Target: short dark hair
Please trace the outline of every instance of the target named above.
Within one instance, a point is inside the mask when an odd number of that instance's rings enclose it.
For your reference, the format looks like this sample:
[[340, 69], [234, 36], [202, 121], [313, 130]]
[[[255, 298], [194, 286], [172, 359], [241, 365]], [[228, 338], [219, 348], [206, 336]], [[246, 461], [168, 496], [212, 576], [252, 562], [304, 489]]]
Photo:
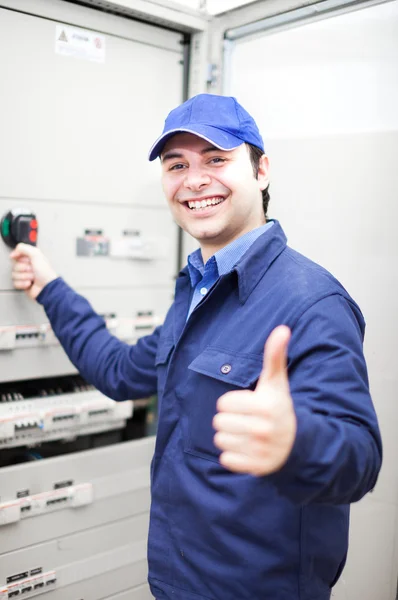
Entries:
[[[255, 146], [251, 144], [247, 144], [249, 151], [250, 160], [252, 165], [255, 178], [257, 179], [258, 175], [259, 163], [261, 157], [264, 154], [262, 150]], [[262, 195], [263, 209], [265, 217], [267, 218], [268, 205], [270, 200], [269, 185], [262, 191]]]

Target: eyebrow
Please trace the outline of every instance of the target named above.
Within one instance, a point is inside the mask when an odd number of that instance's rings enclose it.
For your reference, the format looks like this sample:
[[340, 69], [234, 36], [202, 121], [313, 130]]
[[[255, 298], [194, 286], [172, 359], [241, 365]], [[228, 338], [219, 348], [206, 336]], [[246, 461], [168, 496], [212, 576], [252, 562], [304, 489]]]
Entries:
[[[168, 160], [174, 159], [177, 158], [183, 158], [183, 153], [171, 150], [171, 151], [166, 152], [161, 158], [162, 163]], [[204, 155], [211, 152], [217, 151], [221, 151], [221, 149], [216, 147], [216, 146], [211, 145], [206, 147], [200, 151], [200, 155]]]

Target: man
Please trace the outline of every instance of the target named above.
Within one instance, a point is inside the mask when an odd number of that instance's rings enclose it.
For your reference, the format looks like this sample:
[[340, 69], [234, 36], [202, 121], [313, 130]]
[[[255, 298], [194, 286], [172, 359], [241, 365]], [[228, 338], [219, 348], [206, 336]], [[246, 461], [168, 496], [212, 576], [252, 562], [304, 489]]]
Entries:
[[232, 98], [201, 94], [176, 108], [166, 119], [164, 131], [150, 151], [150, 161], [161, 156], [163, 189], [175, 221], [198, 240], [201, 249], [193, 253], [177, 279], [175, 299], [162, 326], [131, 348], [112, 337], [88, 303], [57, 276], [38, 249], [20, 244], [13, 253], [15, 286], [42, 303], [58, 338], [82, 375], [109, 396], [119, 401], [158, 393], [159, 423], [152, 469], [152, 500], [148, 550], [150, 587], [157, 600], [327, 600], [344, 566], [347, 549], [349, 505], [374, 487], [381, 462], [381, 440], [370, 396], [362, 348], [364, 321], [359, 308], [344, 289], [328, 272], [289, 248], [279, 222], [267, 219], [269, 172], [261, 136], [252, 117]]

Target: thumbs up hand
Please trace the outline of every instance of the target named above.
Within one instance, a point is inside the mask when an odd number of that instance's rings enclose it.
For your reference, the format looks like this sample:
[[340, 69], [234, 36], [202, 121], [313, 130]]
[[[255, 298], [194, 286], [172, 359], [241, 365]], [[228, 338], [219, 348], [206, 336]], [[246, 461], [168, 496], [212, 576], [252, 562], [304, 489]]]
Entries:
[[287, 348], [290, 338], [290, 329], [285, 326], [280, 326], [272, 331], [265, 345], [263, 368], [255, 390], [231, 391], [218, 398], [217, 407], [218, 411], [213, 420], [213, 426], [217, 432], [214, 438], [214, 444], [223, 451], [220, 457], [221, 464], [230, 470], [260, 476], [270, 474], [281, 469], [290, 455], [296, 437], [297, 422], [292, 399], [290, 393], [287, 372]]

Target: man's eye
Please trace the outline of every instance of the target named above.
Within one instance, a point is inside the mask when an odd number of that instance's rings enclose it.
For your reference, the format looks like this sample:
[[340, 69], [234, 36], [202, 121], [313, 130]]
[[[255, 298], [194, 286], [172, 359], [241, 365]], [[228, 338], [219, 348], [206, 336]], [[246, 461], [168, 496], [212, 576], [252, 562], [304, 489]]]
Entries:
[[219, 157], [215, 157], [211, 159], [210, 162], [213, 163], [217, 164], [218, 163], [222, 163], [226, 162], [226, 159]]
[[169, 170], [182, 170], [180, 169], [184, 168], [184, 165], [180, 163], [177, 164], [173, 165], [172, 165]]

